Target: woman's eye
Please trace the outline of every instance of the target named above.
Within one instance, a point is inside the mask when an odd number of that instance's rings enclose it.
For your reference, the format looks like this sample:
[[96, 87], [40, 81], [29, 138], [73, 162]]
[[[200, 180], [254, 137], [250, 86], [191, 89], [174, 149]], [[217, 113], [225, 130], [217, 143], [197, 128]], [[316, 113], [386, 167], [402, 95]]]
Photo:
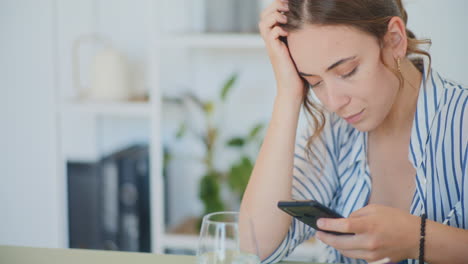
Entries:
[[346, 74], [341, 76], [341, 78], [345, 79], [346, 78], [350, 77], [356, 73], [358, 68], [359, 67], [355, 67], [352, 71]]

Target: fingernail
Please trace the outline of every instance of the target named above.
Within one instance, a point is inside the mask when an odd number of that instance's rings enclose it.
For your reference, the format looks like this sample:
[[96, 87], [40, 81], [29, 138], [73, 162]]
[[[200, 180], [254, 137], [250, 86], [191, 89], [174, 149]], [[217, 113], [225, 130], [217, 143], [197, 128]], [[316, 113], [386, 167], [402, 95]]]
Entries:
[[283, 15], [281, 16], [286, 20], [287, 20], [287, 16]]
[[320, 218], [317, 222], [317, 225], [319, 228], [323, 228], [325, 224], [325, 221], [321, 219]]

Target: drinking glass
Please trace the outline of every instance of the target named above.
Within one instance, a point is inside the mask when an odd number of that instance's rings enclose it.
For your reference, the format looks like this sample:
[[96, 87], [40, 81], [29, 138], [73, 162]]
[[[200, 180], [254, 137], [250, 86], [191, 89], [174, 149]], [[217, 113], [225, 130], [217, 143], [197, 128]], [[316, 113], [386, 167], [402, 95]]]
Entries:
[[246, 217], [247, 221], [245, 221], [243, 225], [239, 226], [239, 212], [216, 212], [204, 216], [202, 222], [197, 253], [197, 264], [258, 264], [261, 262], [258, 252], [258, 248], [253, 224], [250, 218]]

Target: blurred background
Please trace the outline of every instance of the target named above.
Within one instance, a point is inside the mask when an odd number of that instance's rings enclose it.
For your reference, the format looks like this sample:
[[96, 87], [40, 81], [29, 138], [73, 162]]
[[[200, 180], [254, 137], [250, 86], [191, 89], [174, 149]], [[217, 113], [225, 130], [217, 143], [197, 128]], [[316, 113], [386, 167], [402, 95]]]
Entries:
[[[82, 248], [184, 254], [194, 254], [201, 216], [212, 211], [237, 210], [270, 116], [275, 90], [275, 82], [263, 43], [257, 31], [258, 13], [272, 1], [265, 0], [0, 0], [0, 125], [0, 244], [43, 247]], [[409, 27], [420, 38], [431, 38], [433, 67], [450, 79], [468, 84], [468, 76], [465, 65], [468, 60], [468, 25], [464, 16], [468, 8], [466, 0], [407, 0]], [[313, 258], [320, 253], [320, 245], [311, 241], [299, 247], [294, 258]]]

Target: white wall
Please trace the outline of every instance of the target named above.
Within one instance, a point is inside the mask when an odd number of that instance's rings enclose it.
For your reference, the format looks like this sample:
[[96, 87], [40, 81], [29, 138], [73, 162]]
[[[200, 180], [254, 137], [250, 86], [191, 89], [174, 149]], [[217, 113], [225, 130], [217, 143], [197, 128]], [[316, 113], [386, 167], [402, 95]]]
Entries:
[[0, 146], [0, 244], [22, 245], [48, 247], [62, 247], [67, 245], [66, 229], [65, 190], [64, 179], [59, 178], [57, 156], [57, 125], [55, 97], [54, 52], [54, 35], [53, 20], [54, 0], [1, 0], [0, 5], [0, 86], [1, 95]]
[[433, 43], [430, 51], [433, 62], [433, 68], [437, 71], [439, 71], [441, 75], [458, 82], [468, 85], [468, 71], [465, 65], [468, 60], [468, 22], [466, 18], [466, 13], [468, 10], [468, 0], [450, 0], [446, 1], [434, 0], [408, 0], [405, 1], [409, 17], [408, 28], [414, 32], [418, 38], [430, 38]]

